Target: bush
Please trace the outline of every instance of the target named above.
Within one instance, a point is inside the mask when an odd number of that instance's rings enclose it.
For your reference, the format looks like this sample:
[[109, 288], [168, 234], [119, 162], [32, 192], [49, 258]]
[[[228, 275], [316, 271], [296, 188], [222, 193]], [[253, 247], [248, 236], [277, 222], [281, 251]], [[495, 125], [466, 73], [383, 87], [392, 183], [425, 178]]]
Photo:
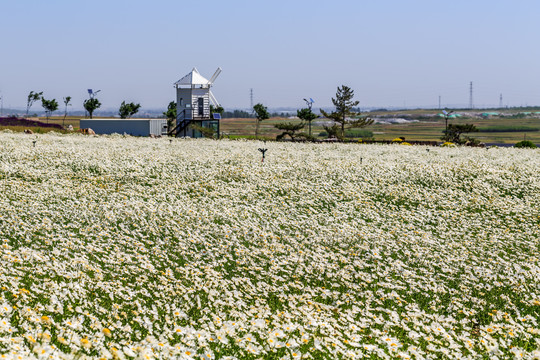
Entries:
[[345, 131], [345, 137], [348, 138], [372, 138], [373, 136], [373, 132], [368, 130], [362, 129], [351, 129]]
[[479, 132], [490, 132], [488, 133], [495, 132], [536, 132], [540, 131], [540, 129], [538, 128], [528, 126], [502, 125], [498, 125], [494, 126], [491, 126], [479, 128], [478, 129]]
[[537, 147], [532, 141], [528, 140], [524, 140], [515, 144], [514, 147], [519, 148], [537, 148]]

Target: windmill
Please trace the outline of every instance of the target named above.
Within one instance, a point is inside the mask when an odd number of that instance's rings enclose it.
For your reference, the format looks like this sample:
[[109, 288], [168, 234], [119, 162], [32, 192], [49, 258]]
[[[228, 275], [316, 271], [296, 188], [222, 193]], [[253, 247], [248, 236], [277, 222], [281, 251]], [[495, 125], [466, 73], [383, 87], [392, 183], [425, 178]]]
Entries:
[[169, 133], [172, 134], [194, 137], [198, 137], [202, 136], [201, 132], [193, 129], [198, 127], [215, 128], [219, 133], [219, 119], [213, 119], [210, 110], [211, 105], [218, 107], [220, 105], [214, 94], [212, 93], [211, 88], [222, 70], [219, 66], [209, 80], [202, 76], [194, 66], [192, 71], [173, 84], [176, 88], [177, 110], [177, 126]]
[[219, 103], [210, 89], [214, 82], [220, 74], [222, 71], [222, 70], [219, 66], [213, 75], [208, 82], [209, 94], [210, 101], [212, 102], [212, 105], [216, 107], [221, 105]]

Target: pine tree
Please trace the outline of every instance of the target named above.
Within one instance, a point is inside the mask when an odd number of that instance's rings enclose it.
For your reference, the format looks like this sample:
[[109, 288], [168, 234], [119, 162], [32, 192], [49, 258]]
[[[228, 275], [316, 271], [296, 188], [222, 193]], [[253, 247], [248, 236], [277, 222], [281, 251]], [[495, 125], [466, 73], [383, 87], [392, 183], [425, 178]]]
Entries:
[[350, 128], [361, 128], [372, 124], [373, 120], [366, 117], [361, 117], [359, 112], [354, 112], [353, 108], [359, 104], [359, 101], [353, 101], [354, 91], [350, 88], [344, 85], [337, 88], [336, 97], [331, 99], [336, 109], [333, 113], [327, 113], [321, 109], [321, 113], [327, 118], [332, 120], [341, 126], [341, 132], [340, 137], [343, 138], [345, 131], [345, 127]]

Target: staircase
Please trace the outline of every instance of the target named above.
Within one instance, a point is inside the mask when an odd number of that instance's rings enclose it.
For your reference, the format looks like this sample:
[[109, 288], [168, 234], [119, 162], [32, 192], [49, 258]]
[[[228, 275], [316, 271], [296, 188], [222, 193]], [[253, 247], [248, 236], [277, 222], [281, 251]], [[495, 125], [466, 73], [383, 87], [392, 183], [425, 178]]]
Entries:
[[186, 115], [185, 110], [184, 110], [177, 119], [177, 121], [178, 125], [170, 131], [168, 133], [169, 136], [174, 136], [179, 137], [191, 122], [191, 119], [185, 119]]

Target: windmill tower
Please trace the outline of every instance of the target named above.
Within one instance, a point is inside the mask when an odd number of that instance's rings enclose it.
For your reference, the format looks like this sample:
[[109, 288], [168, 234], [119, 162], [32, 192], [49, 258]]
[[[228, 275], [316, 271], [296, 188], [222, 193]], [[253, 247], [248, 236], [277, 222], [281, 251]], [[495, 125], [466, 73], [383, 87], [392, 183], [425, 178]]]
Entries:
[[177, 116], [176, 127], [168, 134], [170, 135], [196, 137], [202, 137], [201, 132], [194, 129], [189, 125], [196, 125], [207, 128], [212, 128], [219, 134], [219, 119], [215, 119], [210, 112], [210, 105], [219, 106], [219, 103], [213, 94], [210, 89], [214, 82], [221, 72], [221, 68], [217, 69], [212, 77], [208, 80], [201, 75], [195, 67], [193, 70], [175, 83], [177, 107]]

